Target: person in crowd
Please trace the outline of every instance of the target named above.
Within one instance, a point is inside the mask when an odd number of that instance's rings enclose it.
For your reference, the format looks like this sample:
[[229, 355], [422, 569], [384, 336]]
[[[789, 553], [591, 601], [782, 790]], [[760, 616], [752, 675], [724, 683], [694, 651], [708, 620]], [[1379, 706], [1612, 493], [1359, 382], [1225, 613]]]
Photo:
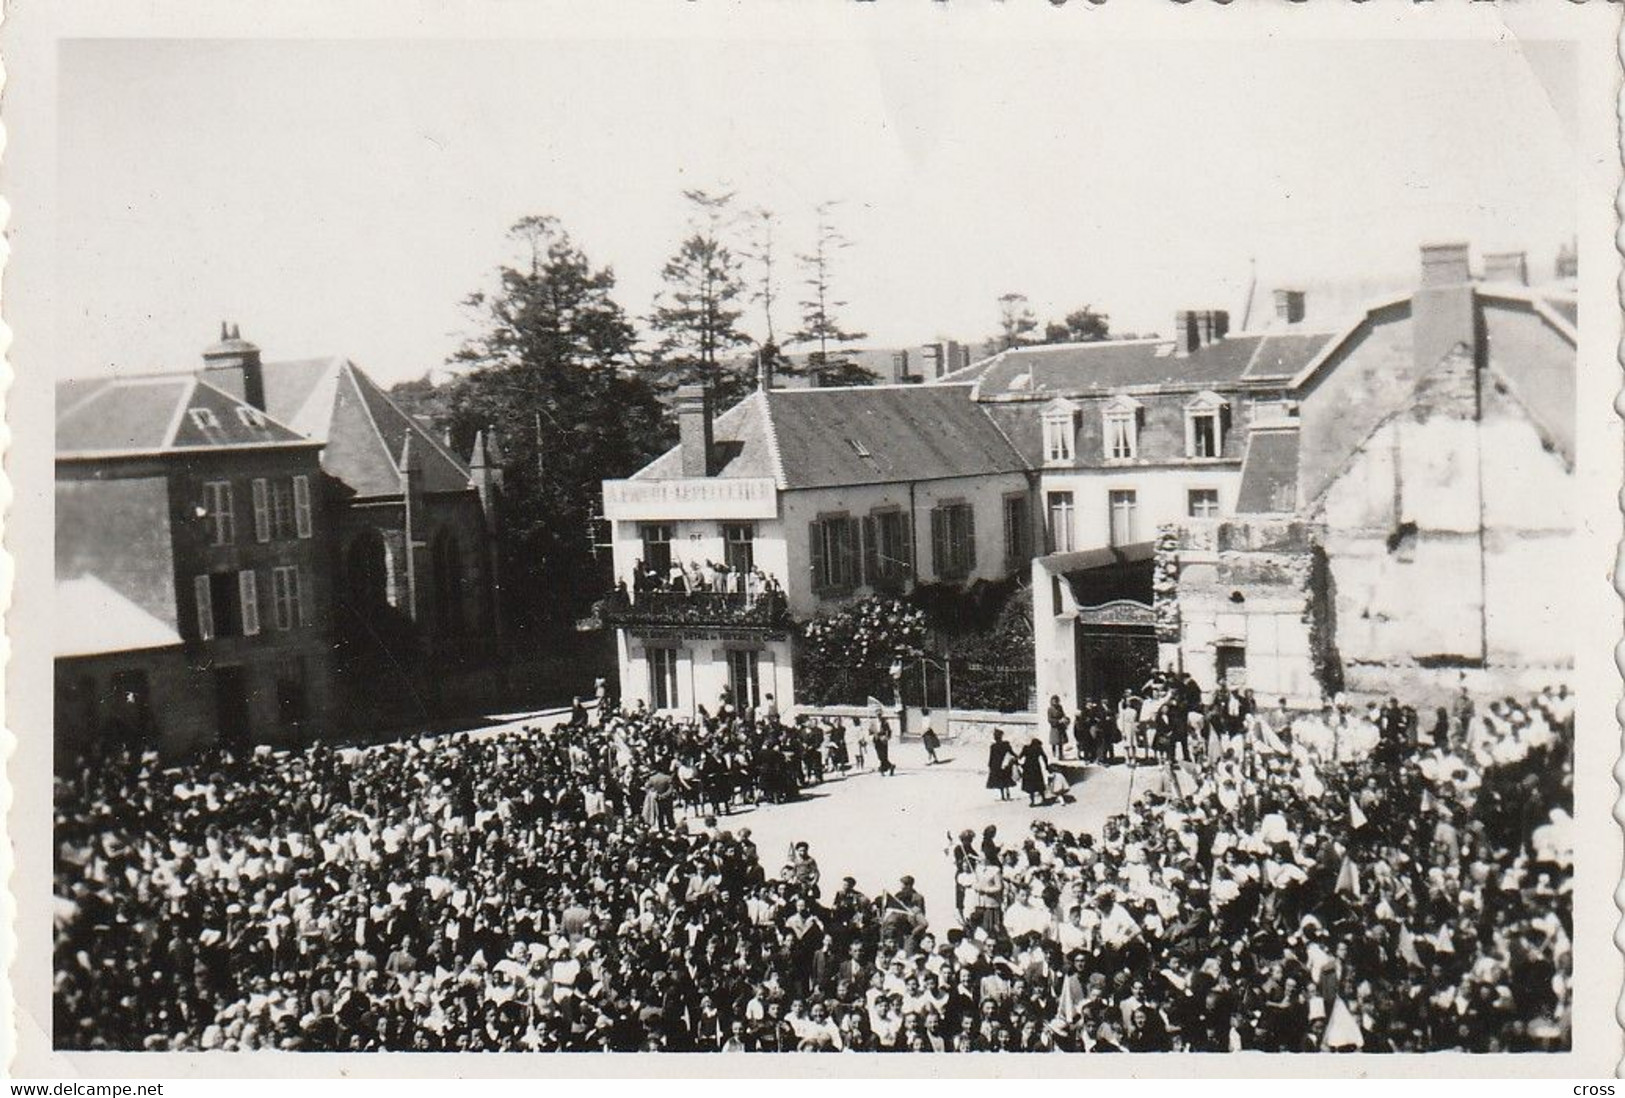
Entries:
[[1567, 693], [1477, 703], [1467, 736], [1385, 757], [1380, 722], [1348, 704], [1277, 729], [1254, 713], [1191, 786], [1148, 782], [1131, 810], [1079, 833], [1036, 818], [1022, 838], [1001, 843], [996, 826], [961, 833], [938, 870], [953, 873], [966, 924], [935, 935], [913, 877], [869, 900], [850, 876], [825, 899], [810, 846], [798, 845], [781, 873], [766, 872], [749, 829], [723, 830], [706, 804], [660, 810], [658, 792], [710, 757], [725, 763], [736, 801], [794, 789], [795, 737], [746, 713], [691, 722], [627, 711], [585, 728], [457, 733], [368, 746], [213, 754], [174, 764], [120, 750], [56, 777], [53, 1037], [60, 1049], [182, 1051], [1148, 1051], [1508, 1051], [1564, 1049], [1571, 1044], [1573, 708]]
[[986, 784], [987, 788], [997, 790], [1000, 800], [1010, 800], [1010, 789], [1013, 784], [1012, 768], [1015, 756], [1013, 749], [1006, 739], [1002, 729], [994, 728], [993, 739], [989, 747]]
[[1064, 758], [1069, 722], [1068, 716], [1058, 696], [1052, 694], [1046, 713], [1046, 718], [1050, 731], [1050, 749], [1057, 760]]
[[890, 755], [891, 730], [889, 721], [882, 707], [876, 705], [871, 708], [871, 735], [875, 750], [877, 770], [880, 775], [885, 776], [895, 775], [896, 765], [891, 762]]
[[1019, 757], [1022, 790], [1029, 796], [1029, 807], [1036, 807], [1048, 801], [1048, 778], [1050, 763], [1038, 736], [1034, 736], [1022, 750]]
[[929, 708], [922, 708], [922, 720], [921, 743], [928, 756], [928, 765], [937, 765], [941, 760], [938, 753], [941, 747], [941, 741], [935, 729], [932, 713]]

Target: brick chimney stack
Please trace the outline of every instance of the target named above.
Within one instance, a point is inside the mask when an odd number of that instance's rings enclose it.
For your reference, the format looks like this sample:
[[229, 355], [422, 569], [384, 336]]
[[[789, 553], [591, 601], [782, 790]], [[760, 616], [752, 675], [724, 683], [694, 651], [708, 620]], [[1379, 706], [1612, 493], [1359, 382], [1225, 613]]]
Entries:
[[1500, 253], [1488, 253], [1483, 256], [1484, 272], [1484, 280], [1488, 282], [1526, 286], [1528, 282], [1527, 253], [1521, 251]]
[[675, 405], [679, 424], [679, 442], [683, 476], [688, 477], [706, 477], [712, 474], [711, 462], [713, 446], [713, 418], [709, 392], [701, 385], [684, 385], [677, 390]]
[[1181, 310], [1176, 312], [1174, 328], [1175, 354], [1187, 355], [1200, 348], [1225, 338], [1228, 332], [1228, 312], [1223, 310]]
[[1305, 316], [1306, 294], [1301, 290], [1279, 288], [1274, 291], [1274, 297], [1277, 320], [1281, 323], [1289, 325], [1301, 323]]
[[1421, 284], [1412, 299], [1413, 354], [1419, 377], [1429, 372], [1459, 345], [1465, 346], [1476, 358], [1478, 341], [1474, 290], [1469, 267], [1469, 246], [1465, 243], [1425, 244], [1421, 249]]
[[266, 411], [266, 403], [260, 349], [252, 343], [242, 339], [237, 324], [222, 322], [220, 340], [203, 351], [205, 380], [262, 411]]

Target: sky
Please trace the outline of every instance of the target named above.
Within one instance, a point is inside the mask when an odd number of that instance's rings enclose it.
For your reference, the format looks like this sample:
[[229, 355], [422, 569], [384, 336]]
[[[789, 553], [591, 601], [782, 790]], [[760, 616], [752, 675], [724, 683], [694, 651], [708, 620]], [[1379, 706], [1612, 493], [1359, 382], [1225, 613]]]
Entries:
[[[846, 328], [869, 332], [868, 346], [907, 346], [940, 337], [979, 341], [996, 329], [998, 296], [1024, 292], [1042, 321], [1086, 304], [1110, 314], [1115, 331], [1167, 332], [1178, 308], [1228, 308], [1237, 327], [1253, 277], [1266, 310], [1270, 287], [1289, 284], [1316, 285], [1407, 285], [1422, 241], [1463, 239], [1480, 252], [1525, 249], [1538, 276], [1575, 231], [1575, 85], [1570, 52], [1561, 45], [1477, 42], [1149, 42], [785, 41], [501, 42], [74, 40], [59, 54], [57, 343], [62, 377], [189, 366], [229, 318], [272, 359], [341, 353], [386, 384], [438, 370], [477, 321], [460, 303], [515, 256], [504, 232], [526, 214], [555, 215], [593, 262], [615, 269], [618, 301], [636, 318], [649, 315], [663, 262], [684, 235], [684, 188], [736, 191], [740, 203], [778, 212], [783, 258], [811, 247], [814, 205], [836, 199], [838, 226], [852, 241], [833, 272]], [[799, 275], [787, 261], [775, 326], [794, 327]], [[760, 336], [759, 308], [746, 322]]]

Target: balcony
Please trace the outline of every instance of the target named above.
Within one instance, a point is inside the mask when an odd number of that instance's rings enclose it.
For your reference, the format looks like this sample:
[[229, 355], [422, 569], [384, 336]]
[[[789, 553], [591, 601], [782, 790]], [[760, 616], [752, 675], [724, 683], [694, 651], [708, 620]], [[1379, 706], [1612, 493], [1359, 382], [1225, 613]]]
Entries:
[[600, 623], [610, 628], [625, 628], [641, 633], [651, 630], [718, 630], [781, 634], [788, 630], [791, 620], [787, 601], [782, 590], [770, 590], [753, 594], [707, 591], [642, 591], [629, 596], [622, 588], [596, 604], [595, 616]]

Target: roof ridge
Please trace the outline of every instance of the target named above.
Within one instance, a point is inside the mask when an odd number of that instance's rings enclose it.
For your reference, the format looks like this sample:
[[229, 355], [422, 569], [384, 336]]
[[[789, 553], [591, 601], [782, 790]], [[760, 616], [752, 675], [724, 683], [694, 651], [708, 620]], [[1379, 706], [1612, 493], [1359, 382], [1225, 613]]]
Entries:
[[186, 375], [186, 387], [180, 396], [161, 440], [159, 449], [166, 451], [173, 449], [183, 419], [187, 412], [193, 396], [200, 382], [196, 374]]
[[773, 418], [771, 402], [769, 398], [770, 389], [759, 389], [755, 395], [759, 396], [762, 409], [763, 428], [769, 460], [776, 484], [781, 491], [788, 489], [788, 479], [785, 471], [775, 422]]
[[344, 359], [340, 369], [340, 377], [348, 377], [357, 399], [360, 404], [368, 422], [371, 426], [380, 447], [391, 465], [395, 467], [395, 456], [391, 452], [389, 444], [383, 435], [369, 402], [355, 377], [358, 370], [350, 360]]
[[1572, 472], [1574, 467], [1574, 456], [1569, 454], [1559, 439], [1557, 433], [1551, 429], [1540, 414], [1532, 408], [1524, 398], [1517, 384], [1494, 364], [1491, 360], [1485, 368], [1513, 402], [1526, 416], [1547, 445], [1561, 457], [1567, 470]]
[[[56, 408], [55, 416], [58, 422], [64, 418], [78, 411], [100, 397], [113, 381], [105, 379], [84, 379], [95, 382], [94, 387], [85, 392], [79, 399], [71, 403], [65, 408]], [[61, 382], [57, 382], [60, 389]]]
[[[345, 359], [345, 363], [353, 373], [366, 379], [367, 384], [375, 391], [394, 412], [401, 416], [407, 427], [409, 433], [415, 433], [425, 440], [443, 457], [452, 462], [454, 469], [465, 476], [469, 471], [466, 465], [445, 447], [410, 414], [397, 405], [384, 389], [375, 382], [350, 360]], [[371, 410], [369, 406], [368, 411], [371, 417]], [[385, 448], [387, 453], [388, 447], [386, 443]]]

